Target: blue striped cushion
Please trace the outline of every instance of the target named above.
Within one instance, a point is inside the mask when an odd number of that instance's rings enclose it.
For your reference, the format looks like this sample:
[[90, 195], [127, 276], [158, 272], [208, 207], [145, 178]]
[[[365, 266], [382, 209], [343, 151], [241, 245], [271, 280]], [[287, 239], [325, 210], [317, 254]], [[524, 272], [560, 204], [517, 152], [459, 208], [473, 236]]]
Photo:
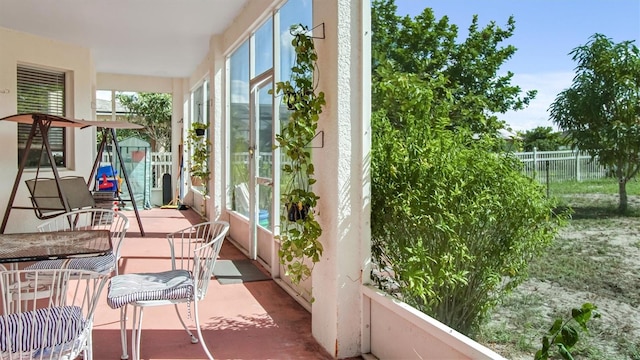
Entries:
[[84, 322], [81, 308], [77, 306], [63, 306], [59, 307], [42, 308], [31, 311], [0, 316], [0, 352], [28, 352], [33, 350], [50, 348], [71, 342], [78, 337], [82, 329]]
[[61, 259], [39, 261], [25, 268], [28, 270], [37, 269], [39, 270], [44, 269], [61, 269], [63, 266], [65, 261], [67, 261], [66, 269], [87, 270], [103, 273], [108, 273], [112, 271], [115, 265], [116, 260], [114, 254], [102, 255], [104, 256], [86, 257], [69, 259], [65, 260]]
[[192, 299], [194, 285], [193, 280], [190, 272], [185, 270], [172, 270], [170, 271], [155, 273], [139, 273], [125, 274], [112, 277], [110, 281], [107, 298], [107, 302], [110, 307], [115, 309], [123, 306], [127, 304], [139, 301], [190, 299]]

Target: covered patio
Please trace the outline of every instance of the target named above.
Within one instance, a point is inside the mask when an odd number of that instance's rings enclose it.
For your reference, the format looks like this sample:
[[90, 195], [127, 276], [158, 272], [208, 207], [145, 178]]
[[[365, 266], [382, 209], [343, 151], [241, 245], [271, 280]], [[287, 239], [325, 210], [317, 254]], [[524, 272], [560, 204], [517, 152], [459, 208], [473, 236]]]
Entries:
[[[288, 297], [286, 302], [273, 307], [255, 302], [252, 306], [280, 312], [290, 308], [302, 309], [305, 333], [295, 326], [295, 335], [315, 339], [312, 349], [319, 347], [333, 358], [346, 358], [370, 352], [368, 343], [362, 340], [361, 285], [367, 282], [369, 258], [367, 180], [369, 86], [369, 1], [272, 0], [150, 1], [96, 1], [47, 3], [31, 0], [0, 0], [0, 118], [25, 111], [27, 105], [73, 119], [97, 119], [97, 92], [150, 92], [171, 94], [171, 150], [173, 154], [171, 194], [209, 220], [222, 220], [230, 222], [229, 238], [243, 255], [260, 264], [275, 281], [255, 285], [257, 294], [277, 292]], [[256, 173], [256, 158], [280, 159], [280, 151], [271, 149], [280, 125], [280, 98], [266, 96], [258, 102], [254, 97], [266, 95], [276, 82], [289, 79], [293, 59], [289, 29], [298, 23], [317, 30], [316, 44], [322, 77], [318, 77], [318, 90], [326, 93], [327, 106], [319, 130], [326, 135], [322, 147], [317, 147], [318, 194], [323, 199], [316, 208], [322, 219], [324, 253], [311, 278], [298, 287], [290, 281], [278, 259], [280, 163], [273, 160], [269, 165], [269, 178]], [[96, 130], [66, 129], [58, 131], [55, 155], [61, 176], [87, 177], [96, 154]], [[159, 220], [157, 224], [143, 224], [145, 236], [128, 239], [139, 248], [125, 249], [122, 273], [144, 270], [144, 266], [154, 266], [154, 243], [179, 227], [168, 221]], [[194, 155], [187, 145], [188, 130], [198, 123], [208, 123], [207, 139], [211, 143], [207, 165], [211, 177], [204, 186], [191, 181], [189, 162]], [[6, 176], [0, 179], [0, 187], [9, 187], [17, 172], [17, 160], [25, 149], [16, 124], [2, 123], [0, 133], [7, 150], [0, 157]], [[41, 222], [30, 211], [13, 211], [5, 232], [28, 232]], [[22, 176], [15, 200], [18, 205], [29, 204], [29, 195], [22, 183], [36, 174], [35, 168]], [[113, 312], [106, 311], [102, 327], [96, 326], [96, 339], [103, 339], [99, 332], [118, 328]], [[294, 342], [278, 341], [280, 334], [272, 332], [269, 345], [281, 347]], [[211, 313], [214, 319], [236, 319], [237, 314]], [[24, 94], [34, 87], [46, 92], [34, 98]], [[240, 197], [235, 189], [245, 186], [247, 198]], [[219, 292], [231, 291], [238, 286], [226, 285]], [[0, 194], [0, 202], [7, 202], [9, 194]], [[311, 289], [319, 294], [312, 303]], [[241, 200], [247, 200], [247, 207], [240, 206]], [[255, 150], [257, 157], [245, 157]], [[156, 318], [150, 313], [144, 320]], [[231, 357], [253, 358], [236, 354]], [[234, 347], [245, 350], [241, 343]]]
[[[311, 314], [272, 280], [221, 285], [216, 279], [212, 279], [207, 296], [200, 304], [200, 318], [206, 343], [215, 359], [329, 359], [333, 358], [315, 341], [311, 333]], [[155, 208], [141, 212], [143, 226], [147, 229], [145, 236], [141, 236], [136, 222], [132, 221], [122, 249], [122, 257], [119, 268], [121, 273], [134, 272], [161, 271], [167, 268], [168, 248], [165, 235], [169, 232], [203, 221], [200, 215], [191, 209], [185, 210]], [[169, 306], [145, 309], [141, 349], [142, 359], [177, 360], [204, 359], [205, 355], [200, 345], [190, 343], [173, 310]], [[121, 354], [120, 347], [119, 312], [107, 306], [105, 292], [95, 315], [94, 334], [94, 359], [119, 359]], [[247, 259], [231, 242], [225, 241], [219, 259], [233, 260]], [[186, 320], [193, 329], [193, 320]], [[132, 212], [124, 211], [126, 215], [133, 216]]]
[[[224, 285], [214, 279], [200, 310], [206, 343], [216, 359], [328, 359], [363, 358], [501, 359], [497, 354], [401, 302], [381, 292], [370, 284], [371, 258], [370, 211], [370, 157], [371, 5], [369, 0], [206, 0], [74, 1], [0, 0], [0, 119], [24, 110], [29, 96], [19, 96], [32, 86], [46, 88], [44, 95], [32, 102], [49, 112], [55, 99], [59, 116], [79, 119], [96, 120], [97, 91], [165, 92], [172, 96], [171, 136], [173, 197], [197, 210], [155, 209], [141, 211], [144, 237], [133, 220], [123, 248], [120, 273], [165, 269], [167, 259], [165, 235], [205, 218], [230, 222], [229, 238], [222, 250], [222, 259], [250, 258], [274, 280]], [[317, 90], [325, 93], [326, 106], [317, 121], [322, 143], [312, 147], [316, 176], [314, 190], [320, 198], [315, 209], [321, 226], [322, 256], [314, 266], [311, 278], [300, 284], [292, 283], [279, 259], [281, 154], [273, 141], [280, 128], [280, 98], [267, 95], [277, 82], [288, 80], [293, 66], [289, 28], [298, 23], [315, 30], [314, 42], [318, 57], [316, 73]], [[145, 312], [141, 350], [143, 359], [204, 359], [201, 347], [190, 344], [171, 310], [159, 308]], [[61, 129], [58, 144], [59, 169], [64, 176], [88, 176], [96, 155], [96, 130]], [[210, 179], [205, 187], [191, 183], [187, 163], [192, 155], [184, 145], [185, 132], [195, 123], [208, 123]], [[95, 316], [94, 353], [97, 360], [120, 358], [119, 311], [110, 309], [104, 301]], [[24, 148], [19, 128], [9, 122], [0, 125], [2, 143], [0, 188], [9, 189], [17, 173], [19, 154]], [[33, 231], [40, 222], [31, 211], [13, 212], [6, 233]], [[29, 194], [24, 186], [19, 187], [16, 202], [29, 204]], [[267, 162], [267, 176], [258, 171], [259, 158]], [[9, 192], [0, 192], [0, 203], [8, 202]], [[40, 83], [42, 75], [51, 77], [51, 83]], [[33, 177], [35, 170], [25, 172]]]

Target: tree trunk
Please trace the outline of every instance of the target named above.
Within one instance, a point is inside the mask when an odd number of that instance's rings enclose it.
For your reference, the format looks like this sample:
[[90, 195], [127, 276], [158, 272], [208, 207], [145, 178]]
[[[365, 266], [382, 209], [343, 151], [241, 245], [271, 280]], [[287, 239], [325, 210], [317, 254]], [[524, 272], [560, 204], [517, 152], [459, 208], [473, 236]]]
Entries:
[[627, 183], [626, 179], [621, 177], [620, 179], [619, 177], [619, 203], [618, 212], [621, 214], [625, 214], [627, 210], [628, 202], [626, 188], [626, 183]]

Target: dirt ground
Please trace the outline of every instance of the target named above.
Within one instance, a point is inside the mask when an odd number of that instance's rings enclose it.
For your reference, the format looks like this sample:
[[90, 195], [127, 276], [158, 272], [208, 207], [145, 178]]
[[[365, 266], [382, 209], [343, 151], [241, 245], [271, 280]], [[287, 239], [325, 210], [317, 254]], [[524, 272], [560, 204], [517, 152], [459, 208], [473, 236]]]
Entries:
[[[531, 278], [519, 286], [494, 312], [489, 323], [484, 329], [483, 343], [509, 359], [532, 359], [536, 350], [540, 348], [541, 339], [556, 317], [570, 314], [571, 308], [580, 307], [585, 301], [596, 305], [602, 317], [589, 322], [589, 333], [580, 339], [574, 355], [575, 359], [640, 359], [640, 216], [621, 217], [613, 215], [604, 208], [616, 206], [618, 197], [611, 195], [579, 195], [566, 200], [576, 210], [569, 225], [563, 228], [549, 252], [531, 265]], [[640, 196], [629, 196], [629, 208], [640, 209]]]

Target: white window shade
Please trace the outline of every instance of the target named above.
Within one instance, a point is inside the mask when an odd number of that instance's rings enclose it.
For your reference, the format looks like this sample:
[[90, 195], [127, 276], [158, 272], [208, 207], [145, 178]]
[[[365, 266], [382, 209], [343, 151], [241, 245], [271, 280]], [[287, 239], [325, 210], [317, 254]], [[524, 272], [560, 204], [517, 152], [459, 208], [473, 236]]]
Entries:
[[[18, 113], [27, 113], [34, 112], [65, 116], [65, 72], [47, 70], [21, 65], [17, 69], [17, 99]], [[55, 159], [56, 165], [64, 167], [66, 162], [65, 145], [65, 129], [58, 127], [53, 127], [49, 129], [48, 139]], [[48, 166], [49, 162], [47, 156], [41, 156], [42, 138], [38, 131], [34, 137], [28, 157], [27, 167], [37, 167], [39, 163]], [[25, 154], [25, 148], [31, 128], [30, 124], [18, 124], [18, 163]]]

